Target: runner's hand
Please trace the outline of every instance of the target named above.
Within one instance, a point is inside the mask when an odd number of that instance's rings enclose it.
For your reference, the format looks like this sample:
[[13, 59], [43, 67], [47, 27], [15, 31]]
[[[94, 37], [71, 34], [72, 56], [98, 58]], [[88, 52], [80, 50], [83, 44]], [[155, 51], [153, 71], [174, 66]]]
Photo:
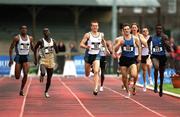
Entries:
[[13, 60], [10, 60], [9, 63], [9, 67], [11, 67], [13, 63]]

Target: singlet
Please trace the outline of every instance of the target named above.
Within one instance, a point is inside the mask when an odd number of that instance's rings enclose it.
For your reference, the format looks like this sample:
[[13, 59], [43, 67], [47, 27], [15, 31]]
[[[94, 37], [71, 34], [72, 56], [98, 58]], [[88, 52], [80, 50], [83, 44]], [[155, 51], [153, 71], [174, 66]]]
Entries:
[[135, 57], [135, 51], [134, 40], [132, 36], [131, 35], [131, 39], [129, 40], [125, 40], [127, 39], [123, 38], [124, 40], [124, 43], [121, 48], [123, 49], [121, 49], [122, 51], [122, 56], [129, 57]]
[[152, 39], [151, 42], [152, 40], [151, 45], [152, 43], [151, 51], [153, 55], [165, 55], [165, 48], [163, 46], [162, 38], [163, 37], [154, 35], [153, 37], [152, 35]]
[[[149, 48], [148, 47], [144, 47], [143, 43], [142, 45], [142, 55], [145, 56], [149, 54]], [[148, 40], [150, 37], [151, 36], [147, 36], [145, 39], [148, 41]]]
[[54, 43], [52, 38], [50, 38], [50, 42], [47, 42], [43, 37], [42, 42], [43, 40], [43, 46], [40, 50], [39, 53], [41, 57], [43, 57], [47, 54], [54, 54]]
[[103, 33], [99, 33], [99, 35], [95, 37], [95, 35], [94, 37], [90, 31], [89, 34], [90, 36], [87, 42], [87, 45], [91, 47], [90, 48], [92, 49], [88, 50], [88, 54], [99, 54], [101, 46], [102, 39], [103, 37]]
[[29, 55], [30, 41], [29, 36], [27, 35], [25, 40], [22, 39], [21, 35], [18, 35], [19, 38], [19, 42], [17, 44], [15, 49], [16, 53], [16, 54], [21, 55]]

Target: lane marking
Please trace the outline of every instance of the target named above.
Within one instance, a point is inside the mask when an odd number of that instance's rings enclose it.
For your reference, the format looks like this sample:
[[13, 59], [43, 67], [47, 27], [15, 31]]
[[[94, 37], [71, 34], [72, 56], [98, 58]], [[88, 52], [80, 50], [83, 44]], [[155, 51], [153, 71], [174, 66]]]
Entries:
[[75, 93], [65, 84], [62, 80], [58, 78], [58, 79], [63, 86], [67, 89], [68, 89], [68, 90], [76, 99], [81, 106], [89, 115], [89, 116], [94, 117], [95, 117], [84, 105]]
[[26, 93], [24, 97], [23, 102], [21, 108], [20, 114], [19, 117], [23, 117], [24, 110], [25, 106], [26, 99], [29, 91], [30, 85], [32, 81], [32, 78], [30, 76], [30, 80], [27, 87]]
[[[151, 109], [137, 101], [131, 98], [127, 98], [130, 100], [144, 108], [149, 111], [161, 117], [166, 117], [166, 116], [159, 113]], [[112, 91], [112, 92], [117, 94], [125, 98], [126, 96], [122, 94], [121, 93], [114, 90], [110, 88], [105, 86], [104, 88], [110, 90], [108, 91]], [[87, 79], [91, 84], [92, 82], [90, 79], [86, 78], [84, 79]]]

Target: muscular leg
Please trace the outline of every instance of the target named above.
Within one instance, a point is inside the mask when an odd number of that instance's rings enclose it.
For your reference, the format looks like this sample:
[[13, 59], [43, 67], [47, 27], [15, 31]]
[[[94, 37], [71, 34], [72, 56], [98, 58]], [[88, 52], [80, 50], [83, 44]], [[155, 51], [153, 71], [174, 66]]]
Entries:
[[46, 86], [45, 93], [49, 91], [48, 90], [51, 84], [51, 80], [53, 73], [53, 68], [47, 68], [47, 79]]
[[91, 69], [91, 65], [90, 64], [85, 62], [85, 73], [86, 77], [89, 77]]
[[21, 72], [22, 66], [22, 64], [18, 63], [16, 63], [15, 66], [15, 77], [16, 79], [20, 79]]
[[[94, 88], [94, 92], [96, 92], [97, 93], [97, 91], [99, 83], [99, 72], [100, 64], [100, 60], [95, 60], [93, 63], [94, 77], [94, 86], [95, 84]], [[97, 95], [98, 94], [96, 94], [96, 95]], [[94, 93], [94, 94], [95, 94], [95, 93]]]
[[106, 62], [103, 61], [103, 62], [99, 64], [103, 64], [99, 66], [101, 66], [101, 86], [103, 86], [104, 80], [105, 78], [104, 73], [105, 75]]
[[154, 68], [154, 92], [157, 93], [157, 87], [158, 83], [157, 82], [158, 78], [159, 64], [159, 60], [158, 60], [154, 58], [153, 57], [152, 61]]
[[40, 73], [40, 82], [43, 82], [46, 71], [46, 69], [44, 65], [42, 63], [40, 66], [41, 75]]
[[[142, 63], [142, 70], [143, 70], [143, 80], [144, 80], [144, 88], [146, 87], [146, 72], [147, 72], [147, 65], [145, 63]], [[145, 90], [145, 89], [144, 89]]]
[[165, 66], [160, 66], [159, 70], [160, 74], [160, 83], [159, 90], [160, 88], [159, 95], [161, 98], [163, 94], [163, 84], [164, 76]]
[[23, 90], [27, 81], [28, 74], [29, 68], [29, 63], [28, 62], [24, 62], [22, 65], [23, 71], [24, 76], [23, 77], [21, 85], [20, 94], [21, 95], [23, 96], [24, 94], [23, 95]]
[[136, 64], [132, 64], [130, 67], [130, 72], [131, 78], [132, 76], [135, 80], [134, 79], [133, 91], [133, 95], [137, 94], [136, 93], [135, 86], [136, 88], [137, 77], [138, 75], [137, 68]]
[[123, 66], [120, 67], [120, 68], [122, 75], [122, 79], [124, 86], [125, 87], [127, 92], [129, 92], [129, 89], [127, 75], [127, 67]]

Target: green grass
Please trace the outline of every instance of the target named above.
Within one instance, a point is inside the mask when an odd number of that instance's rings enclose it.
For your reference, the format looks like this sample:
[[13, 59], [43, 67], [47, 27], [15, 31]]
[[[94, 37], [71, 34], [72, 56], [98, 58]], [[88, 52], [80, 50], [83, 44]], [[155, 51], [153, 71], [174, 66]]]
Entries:
[[180, 94], [180, 88], [174, 88], [172, 84], [164, 84], [163, 86], [164, 90], [170, 92], [178, 94]]

